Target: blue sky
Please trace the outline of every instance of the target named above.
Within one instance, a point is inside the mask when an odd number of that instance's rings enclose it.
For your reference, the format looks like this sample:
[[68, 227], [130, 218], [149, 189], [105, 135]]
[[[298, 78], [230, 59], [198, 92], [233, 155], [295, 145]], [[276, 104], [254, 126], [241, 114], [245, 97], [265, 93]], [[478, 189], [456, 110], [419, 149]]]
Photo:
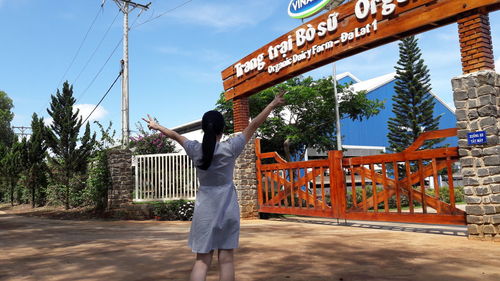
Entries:
[[[204, 112], [213, 108], [216, 101], [223, 89], [220, 74], [222, 70], [260, 47], [301, 24], [299, 20], [290, 18], [287, 14], [288, 0], [264, 0], [242, 1], [216, 0], [195, 0], [156, 19], [153, 18], [187, 1], [186, 0], [152, 1], [150, 10], [138, 16], [138, 9], [130, 14], [131, 29], [129, 38], [130, 76], [130, 127], [133, 132], [136, 124], [147, 112], [158, 118], [163, 125], [171, 127], [199, 119]], [[67, 80], [74, 85], [74, 93], [84, 118], [104, 94], [119, 72], [122, 53], [121, 45], [112, 53], [122, 37], [122, 16], [113, 0], [107, 0], [104, 7], [100, 8], [102, 0], [0, 0], [0, 90], [4, 91], [13, 99], [15, 116], [12, 126], [29, 126], [33, 111], [45, 117], [51, 94], [61, 87], [60, 81]], [[450, 79], [461, 74], [457, 25], [453, 24], [419, 35], [424, 60], [430, 69], [433, 91], [449, 104], [453, 104]], [[337, 62], [337, 73], [348, 71], [363, 80], [393, 72], [398, 56], [397, 41]], [[121, 86], [117, 83], [91, 119], [106, 124], [113, 120], [115, 130], [120, 134]], [[495, 59], [500, 69], [500, 35], [500, 12], [490, 13]], [[317, 78], [332, 74], [331, 64], [308, 73]], [[96, 22], [72, 64], [71, 63], [91, 23], [97, 14]]]

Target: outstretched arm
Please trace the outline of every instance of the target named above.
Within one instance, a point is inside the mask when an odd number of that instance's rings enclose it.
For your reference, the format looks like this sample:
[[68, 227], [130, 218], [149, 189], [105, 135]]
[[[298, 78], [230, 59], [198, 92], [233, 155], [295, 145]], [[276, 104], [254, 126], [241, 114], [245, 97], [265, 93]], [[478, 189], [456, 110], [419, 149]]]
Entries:
[[267, 118], [273, 109], [285, 103], [285, 101], [283, 97], [285, 93], [286, 92], [280, 92], [279, 94], [275, 96], [274, 100], [264, 108], [262, 112], [258, 114], [244, 130], [243, 133], [246, 138], [247, 143], [253, 135], [257, 129]]
[[184, 142], [188, 140], [187, 138], [181, 135], [174, 131], [164, 127], [160, 125], [148, 114], [148, 119], [142, 118], [147, 124], [149, 129], [156, 130], [161, 132], [168, 137], [176, 141], [182, 146], [184, 145]]

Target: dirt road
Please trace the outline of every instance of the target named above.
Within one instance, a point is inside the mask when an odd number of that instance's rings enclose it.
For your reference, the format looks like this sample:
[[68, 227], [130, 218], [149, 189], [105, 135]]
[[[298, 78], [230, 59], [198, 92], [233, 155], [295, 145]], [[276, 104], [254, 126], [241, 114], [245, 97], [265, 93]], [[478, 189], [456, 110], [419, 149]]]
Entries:
[[[240, 247], [236, 254], [237, 280], [302, 280], [306, 281], [325, 280], [450, 280], [458, 281], [475, 280], [500, 280], [500, 243], [466, 240], [464, 227], [421, 226], [408, 224], [385, 224], [350, 222], [346, 225], [338, 225], [335, 221], [302, 219], [242, 221]], [[0, 213], [0, 280], [187, 280], [194, 256], [186, 245], [189, 223], [180, 222], [130, 221], [83, 221], [57, 220], [19, 216]], [[218, 280], [216, 264], [214, 262], [208, 280]]]

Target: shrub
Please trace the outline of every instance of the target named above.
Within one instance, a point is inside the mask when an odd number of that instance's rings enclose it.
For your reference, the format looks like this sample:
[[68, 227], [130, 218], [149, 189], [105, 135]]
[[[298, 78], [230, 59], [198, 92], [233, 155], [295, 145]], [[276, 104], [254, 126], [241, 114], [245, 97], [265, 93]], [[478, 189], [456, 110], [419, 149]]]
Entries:
[[108, 168], [107, 159], [107, 150], [103, 150], [97, 152], [95, 157], [91, 161], [89, 168], [89, 175], [82, 195], [83, 199], [85, 205], [90, 206], [94, 208], [96, 212], [103, 212], [107, 205], [107, 199], [108, 189], [111, 185], [111, 176]]
[[65, 191], [65, 185], [55, 182], [50, 182], [47, 188], [47, 205], [55, 206], [59, 206], [64, 204], [64, 197], [63, 195]]
[[[450, 204], [449, 195], [449, 187], [440, 187], [439, 191], [440, 195], [440, 200]], [[455, 187], [455, 202], [463, 202], [464, 200], [463, 187]], [[409, 201], [407, 196], [403, 194], [400, 194], [400, 199], [401, 207], [409, 207]], [[350, 208], [353, 206], [352, 199], [352, 193], [349, 188], [346, 195], [347, 207]], [[394, 195], [389, 198], [388, 203], [390, 209], [397, 208], [396, 196]], [[356, 202], [361, 202], [363, 198], [362, 195], [362, 189], [358, 188], [356, 190]], [[373, 192], [371, 186], [367, 186], [366, 191], [366, 198], [372, 197]], [[426, 195], [434, 196], [434, 189], [426, 189]], [[414, 201], [414, 206], [421, 206], [421, 203], [418, 201]], [[384, 202], [381, 202], [378, 206], [379, 209], [384, 208]], [[379, 192], [383, 190], [382, 187], [376, 187]]]
[[153, 206], [153, 215], [163, 220], [173, 221], [176, 220], [188, 221], [192, 220], [194, 209], [194, 201], [189, 201], [180, 199], [182, 200], [176, 200], [158, 203]]
[[147, 134], [136, 137], [130, 137], [130, 145], [135, 155], [154, 154], [167, 153], [171, 153], [175, 152], [175, 146], [173, 142], [166, 136], [160, 133], [156, 134]]
[[[440, 200], [446, 202], [446, 203], [450, 203], [450, 196], [449, 187], [440, 187], [439, 192], [439, 196]], [[463, 186], [456, 186], [458, 187], [454, 187], [455, 198], [455, 202], [463, 202], [464, 200]], [[426, 190], [426, 194], [432, 196], [434, 196], [434, 190]]]

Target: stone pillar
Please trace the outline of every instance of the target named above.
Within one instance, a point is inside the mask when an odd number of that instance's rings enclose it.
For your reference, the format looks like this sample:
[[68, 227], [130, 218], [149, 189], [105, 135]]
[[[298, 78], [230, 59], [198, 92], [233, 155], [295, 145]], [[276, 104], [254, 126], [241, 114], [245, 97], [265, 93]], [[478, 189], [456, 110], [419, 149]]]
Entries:
[[[463, 177], [468, 229], [468, 235], [470, 239], [492, 240], [500, 241], [500, 136], [499, 132], [500, 124], [500, 75], [492, 71], [481, 71], [454, 78], [452, 82], [456, 112], [461, 170]], [[468, 145], [467, 134], [476, 131], [486, 131], [487, 143], [483, 145]]]
[[238, 195], [240, 207], [240, 214], [241, 218], [258, 218], [258, 209], [257, 185], [256, 164], [255, 141], [255, 137], [253, 137], [247, 144], [244, 150], [237, 160], [236, 162], [234, 174], [234, 181]]
[[244, 130], [248, 125], [250, 116], [249, 111], [249, 104], [248, 97], [242, 97], [238, 98], [233, 99], [233, 107], [234, 127], [234, 131], [236, 132], [240, 132]]
[[[247, 144], [244, 150], [239, 157], [236, 162], [234, 174], [234, 180], [239, 200], [241, 218], [258, 218], [257, 205], [258, 207], [256, 165], [255, 142], [255, 137], [253, 137]], [[248, 97], [238, 97], [233, 100], [234, 128], [235, 132], [241, 132], [249, 125], [249, 108]]]
[[131, 204], [133, 199], [132, 197], [132, 193], [134, 186], [134, 178], [132, 164], [132, 154], [130, 150], [124, 150], [118, 149], [109, 151], [108, 156], [108, 164], [110, 171], [112, 181], [112, 185], [108, 191], [108, 210], [122, 209]]

